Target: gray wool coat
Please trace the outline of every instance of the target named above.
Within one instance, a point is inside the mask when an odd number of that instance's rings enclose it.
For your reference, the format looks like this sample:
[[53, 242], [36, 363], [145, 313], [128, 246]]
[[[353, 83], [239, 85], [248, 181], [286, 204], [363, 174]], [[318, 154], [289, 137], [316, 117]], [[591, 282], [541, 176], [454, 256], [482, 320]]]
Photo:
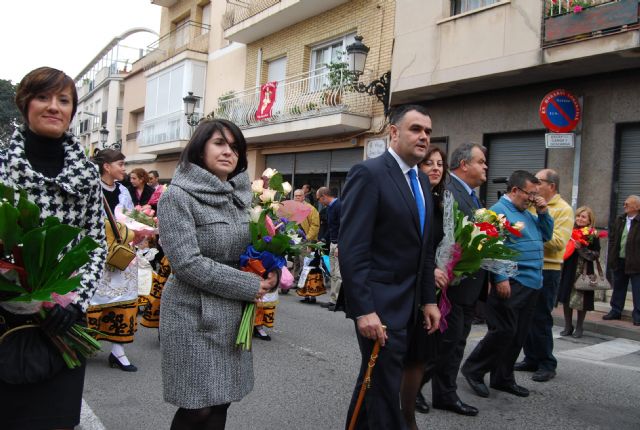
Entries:
[[252, 390], [254, 381], [251, 352], [242, 351], [234, 345], [241, 320], [244, 302], [253, 300], [259, 289], [260, 280], [256, 275], [239, 271], [239, 256], [250, 242], [248, 211], [252, 197], [248, 175], [242, 172], [225, 183], [204, 169], [192, 164], [186, 168], [178, 167], [171, 184], [161, 198], [158, 207], [159, 228], [163, 248], [173, 270], [163, 290], [160, 317], [160, 334], [164, 400], [182, 408], [196, 409], [240, 400]]

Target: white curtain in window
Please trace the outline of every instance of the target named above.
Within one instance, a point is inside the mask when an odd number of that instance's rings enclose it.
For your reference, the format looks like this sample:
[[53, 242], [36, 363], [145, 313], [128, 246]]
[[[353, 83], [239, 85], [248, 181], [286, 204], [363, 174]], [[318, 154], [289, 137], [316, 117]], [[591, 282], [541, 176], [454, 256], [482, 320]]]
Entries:
[[454, 0], [457, 4], [455, 9], [455, 13], [462, 13], [492, 4], [497, 2], [500, 0]]

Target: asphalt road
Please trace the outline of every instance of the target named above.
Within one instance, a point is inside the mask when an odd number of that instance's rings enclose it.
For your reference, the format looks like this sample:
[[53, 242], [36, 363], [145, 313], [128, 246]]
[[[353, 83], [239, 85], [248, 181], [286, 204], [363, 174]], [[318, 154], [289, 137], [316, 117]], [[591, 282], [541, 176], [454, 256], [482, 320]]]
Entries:
[[[344, 318], [344, 314], [329, 312], [317, 305], [302, 304], [294, 293], [281, 297], [271, 342], [255, 340], [254, 351], [255, 388], [246, 398], [230, 407], [227, 429], [344, 429], [346, 411], [357, 373], [359, 356], [352, 322]], [[427, 415], [418, 414], [419, 428], [456, 429], [617, 429], [640, 429], [640, 342], [602, 337], [586, 333], [582, 339], [556, 338], [555, 348], [559, 361], [558, 376], [548, 383], [531, 382], [529, 373], [517, 373], [518, 382], [531, 390], [531, 395], [524, 399], [494, 390], [488, 400], [475, 396], [462, 378], [458, 379], [460, 398], [480, 409], [478, 417], [464, 417], [448, 412], [433, 410]], [[127, 347], [127, 355], [140, 369], [134, 374], [107, 367], [107, 361], [110, 345], [105, 343], [105, 351], [89, 361], [85, 386], [83, 416], [79, 429], [86, 430], [168, 429], [176, 407], [163, 402], [159, 347], [156, 330], [140, 326], [134, 343]], [[486, 332], [484, 326], [474, 326], [467, 347], [467, 354]], [[424, 388], [424, 395], [430, 400], [430, 385]]]

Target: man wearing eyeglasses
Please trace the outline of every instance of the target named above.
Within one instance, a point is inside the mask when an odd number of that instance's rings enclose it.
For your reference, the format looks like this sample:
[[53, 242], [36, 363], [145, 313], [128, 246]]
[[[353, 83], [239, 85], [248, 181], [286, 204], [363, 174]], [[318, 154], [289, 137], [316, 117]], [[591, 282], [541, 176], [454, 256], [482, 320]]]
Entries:
[[[519, 252], [517, 257], [518, 273], [513, 277], [495, 274], [491, 274], [492, 288], [488, 295], [485, 309], [488, 328], [488, 332], [468, 357], [462, 368], [462, 373], [470, 386], [476, 394], [482, 397], [489, 397], [489, 391], [484, 381], [484, 375], [490, 372], [490, 387], [494, 389], [522, 397], [529, 396], [529, 390], [517, 384], [515, 380], [513, 367], [518, 357], [529, 331], [539, 293], [542, 287], [542, 275], [544, 251], [543, 244], [552, 238], [554, 223], [553, 218], [549, 215], [546, 200], [538, 194], [539, 179], [528, 171], [516, 170], [510, 177], [507, 183], [508, 193], [489, 209], [499, 214], [504, 214], [511, 224], [521, 222], [524, 226], [521, 232], [521, 237], [511, 236], [505, 241], [505, 245]], [[530, 206], [534, 206], [537, 215], [527, 210]]]
[[543, 285], [535, 309], [530, 331], [524, 345], [524, 361], [515, 364], [514, 370], [534, 372], [531, 379], [538, 382], [546, 382], [556, 376], [557, 361], [553, 354], [553, 336], [552, 332], [553, 322], [552, 312], [556, 303], [561, 274], [564, 253], [572, 232], [574, 221], [574, 214], [572, 208], [559, 194], [559, 176], [557, 172], [551, 169], [544, 169], [535, 174], [539, 181], [538, 192], [548, 203], [549, 213], [554, 220], [554, 226], [552, 239], [544, 243]]

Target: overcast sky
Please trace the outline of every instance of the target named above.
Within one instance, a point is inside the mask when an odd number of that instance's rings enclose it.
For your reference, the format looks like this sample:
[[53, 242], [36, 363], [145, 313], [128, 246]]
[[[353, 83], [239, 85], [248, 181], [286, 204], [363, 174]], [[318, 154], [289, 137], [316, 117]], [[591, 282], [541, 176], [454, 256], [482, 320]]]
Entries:
[[46, 65], [63, 70], [73, 78], [115, 37], [134, 27], [143, 27], [159, 32], [161, 7], [151, 4], [150, 0], [13, 0], [0, 2], [0, 79], [9, 79], [16, 83], [27, 73], [34, 68]]

